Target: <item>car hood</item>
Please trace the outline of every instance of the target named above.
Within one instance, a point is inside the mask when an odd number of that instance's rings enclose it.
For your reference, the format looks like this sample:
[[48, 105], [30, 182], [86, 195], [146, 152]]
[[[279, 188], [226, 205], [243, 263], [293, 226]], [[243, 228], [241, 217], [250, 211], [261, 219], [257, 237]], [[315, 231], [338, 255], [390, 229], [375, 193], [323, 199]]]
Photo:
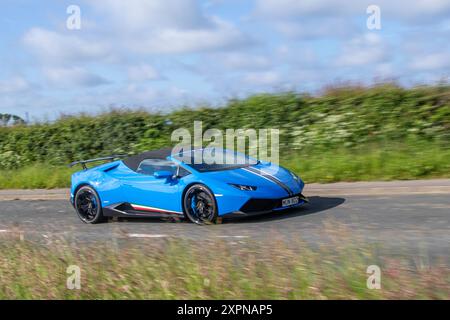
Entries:
[[[245, 185], [254, 186], [267, 191], [275, 190], [279, 191], [281, 188], [278, 184], [262, 175], [268, 175], [273, 177], [285, 184], [293, 193], [297, 193], [301, 192], [303, 182], [299, 183], [294, 179], [289, 171], [281, 167], [274, 165], [269, 165], [259, 164], [243, 168], [202, 173], [203, 176], [212, 179], [226, 183], [240, 184]], [[257, 172], [263, 173], [261, 175]]]

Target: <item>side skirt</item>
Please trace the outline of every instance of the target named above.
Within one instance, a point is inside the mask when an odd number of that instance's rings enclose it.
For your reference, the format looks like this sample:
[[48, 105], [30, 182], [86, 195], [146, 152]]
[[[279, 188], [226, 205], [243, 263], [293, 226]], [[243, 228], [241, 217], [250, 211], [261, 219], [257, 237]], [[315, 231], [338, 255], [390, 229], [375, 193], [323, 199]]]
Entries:
[[121, 203], [103, 207], [103, 215], [107, 217], [153, 217], [157, 218], [178, 217], [182, 217], [185, 215], [180, 212], [169, 211], [162, 209], [142, 206], [125, 203]]

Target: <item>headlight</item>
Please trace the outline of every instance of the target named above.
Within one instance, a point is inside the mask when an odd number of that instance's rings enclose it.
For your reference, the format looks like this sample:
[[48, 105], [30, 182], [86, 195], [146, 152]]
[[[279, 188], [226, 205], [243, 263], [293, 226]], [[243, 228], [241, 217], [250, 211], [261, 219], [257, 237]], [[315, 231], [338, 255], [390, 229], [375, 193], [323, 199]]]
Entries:
[[230, 185], [242, 191], [254, 191], [258, 188], [256, 186], [252, 186], [236, 184], [229, 183], [229, 185]]

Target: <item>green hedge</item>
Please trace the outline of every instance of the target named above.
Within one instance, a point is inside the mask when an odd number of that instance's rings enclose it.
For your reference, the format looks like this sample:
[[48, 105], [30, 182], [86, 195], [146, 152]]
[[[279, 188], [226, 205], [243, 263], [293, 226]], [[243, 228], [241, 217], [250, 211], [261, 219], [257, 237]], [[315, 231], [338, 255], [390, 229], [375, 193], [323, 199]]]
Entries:
[[313, 96], [291, 92], [276, 94], [262, 94], [239, 100], [231, 100], [221, 108], [204, 107], [192, 109], [186, 108], [167, 114], [156, 114], [143, 111], [117, 110], [96, 116], [80, 115], [60, 118], [56, 122], [0, 128], [0, 169], [9, 169], [36, 163], [48, 163], [59, 165], [78, 159], [118, 153], [130, 153], [169, 145], [172, 131], [181, 127], [192, 128], [194, 120], [203, 121], [203, 129], [214, 128], [279, 128], [281, 132], [281, 147], [284, 154], [290, 152], [305, 152], [311, 149], [358, 148], [365, 145], [377, 143], [386, 144], [420, 140], [436, 143], [445, 148], [449, 147], [450, 137], [450, 86], [439, 85], [406, 89], [390, 84], [386, 84], [368, 88], [351, 87], [331, 89], [318, 96]]

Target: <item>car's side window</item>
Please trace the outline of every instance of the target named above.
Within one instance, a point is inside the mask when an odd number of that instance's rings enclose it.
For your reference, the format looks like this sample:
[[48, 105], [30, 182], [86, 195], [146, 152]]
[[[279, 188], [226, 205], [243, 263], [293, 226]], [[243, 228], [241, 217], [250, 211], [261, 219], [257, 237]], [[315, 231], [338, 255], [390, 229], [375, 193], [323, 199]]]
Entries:
[[191, 172], [184, 168], [180, 166], [178, 170], [178, 177], [182, 178], [189, 175], [190, 173], [191, 175]]
[[175, 175], [177, 171], [177, 166], [174, 162], [165, 160], [157, 159], [144, 159], [140, 164], [137, 170], [137, 173], [148, 175], [153, 175], [157, 171], [168, 171]]

